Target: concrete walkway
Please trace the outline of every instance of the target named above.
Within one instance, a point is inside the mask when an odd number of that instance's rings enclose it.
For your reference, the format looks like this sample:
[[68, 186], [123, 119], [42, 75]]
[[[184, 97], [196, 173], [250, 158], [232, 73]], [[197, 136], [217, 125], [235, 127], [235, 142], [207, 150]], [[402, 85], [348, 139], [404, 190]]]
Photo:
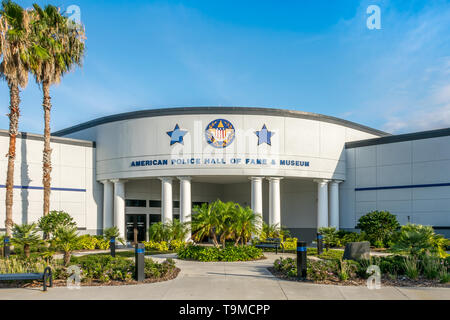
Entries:
[[[266, 268], [272, 265], [275, 258], [282, 256], [271, 253], [266, 253], [268, 259], [251, 262], [223, 262], [207, 263], [176, 260], [177, 265], [181, 270], [179, 276], [173, 280], [165, 282], [149, 284], [111, 287], [83, 287], [79, 289], [57, 288], [51, 288], [45, 293], [39, 288], [0, 289], [0, 299], [118, 299], [122, 300], [131, 299], [220, 300], [238, 300], [253, 299], [257, 300], [282, 299], [360, 299], [369, 300], [384, 299], [388, 300], [407, 299], [443, 299], [450, 300], [450, 289], [444, 288], [409, 288], [383, 287], [378, 290], [370, 290], [365, 287], [337, 286], [310, 284], [280, 280], [272, 276]], [[151, 256], [155, 260], [162, 261], [167, 255]], [[288, 253], [283, 256], [292, 256]]]

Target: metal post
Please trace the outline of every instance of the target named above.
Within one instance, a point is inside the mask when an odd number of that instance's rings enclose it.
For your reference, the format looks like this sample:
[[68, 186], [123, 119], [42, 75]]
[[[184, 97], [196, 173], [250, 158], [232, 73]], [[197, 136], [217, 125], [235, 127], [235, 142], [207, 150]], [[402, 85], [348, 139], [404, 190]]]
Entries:
[[318, 255], [321, 255], [323, 252], [323, 235], [321, 233], [317, 233], [317, 251]]
[[116, 247], [115, 242], [116, 240], [114, 236], [110, 238], [110, 252], [112, 257], [115, 257], [115, 253]]
[[145, 259], [144, 255], [145, 251], [145, 247], [143, 243], [139, 243], [135, 245], [135, 279], [140, 282], [144, 281], [145, 277], [144, 267], [145, 265]]
[[8, 258], [10, 255], [10, 238], [7, 236], [5, 236], [4, 239], [4, 258]]
[[305, 241], [298, 241], [297, 244], [297, 277], [302, 280], [306, 280], [307, 274], [307, 250], [306, 245], [307, 245]]

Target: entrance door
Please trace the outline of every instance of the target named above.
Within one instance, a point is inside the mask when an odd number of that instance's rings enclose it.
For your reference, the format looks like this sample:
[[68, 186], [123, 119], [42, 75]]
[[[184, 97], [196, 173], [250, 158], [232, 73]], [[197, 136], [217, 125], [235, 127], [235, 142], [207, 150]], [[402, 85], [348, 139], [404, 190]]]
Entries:
[[145, 241], [146, 237], [146, 215], [128, 214], [130, 215], [126, 215], [126, 240], [135, 243], [136, 241], [139, 242]]

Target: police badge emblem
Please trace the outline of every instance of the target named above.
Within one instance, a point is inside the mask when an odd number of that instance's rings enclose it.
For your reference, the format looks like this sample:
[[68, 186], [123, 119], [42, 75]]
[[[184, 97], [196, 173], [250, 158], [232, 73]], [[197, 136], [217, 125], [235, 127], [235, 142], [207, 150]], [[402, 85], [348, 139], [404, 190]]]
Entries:
[[223, 119], [216, 119], [208, 124], [205, 130], [206, 141], [212, 146], [216, 148], [224, 148], [231, 144], [235, 138], [235, 129], [231, 122], [227, 120]]

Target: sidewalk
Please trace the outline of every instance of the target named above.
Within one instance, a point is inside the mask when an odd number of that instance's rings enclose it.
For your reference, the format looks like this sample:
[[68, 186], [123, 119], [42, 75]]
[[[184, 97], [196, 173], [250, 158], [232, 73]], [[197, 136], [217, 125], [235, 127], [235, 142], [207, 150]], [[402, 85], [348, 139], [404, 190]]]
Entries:
[[[310, 284], [281, 280], [273, 276], [267, 269], [280, 254], [266, 253], [267, 259], [250, 262], [219, 262], [207, 263], [177, 260], [176, 262], [181, 271], [176, 279], [166, 282], [138, 285], [109, 287], [82, 287], [81, 289], [51, 288], [45, 293], [39, 288], [7, 289], [0, 289], [0, 299], [122, 299], [147, 299], [164, 300], [168, 299], [183, 300], [242, 300], [249, 299], [264, 300], [273, 299], [277, 300], [320, 299], [337, 299], [341, 300], [350, 299], [376, 300], [381, 299], [391, 300], [406, 299], [441, 299], [450, 300], [450, 289], [444, 288], [411, 288], [383, 287], [378, 290], [370, 290], [365, 287], [337, 286]], [[162, 260], [166, 257], [152, 256], [156, 260]]]

